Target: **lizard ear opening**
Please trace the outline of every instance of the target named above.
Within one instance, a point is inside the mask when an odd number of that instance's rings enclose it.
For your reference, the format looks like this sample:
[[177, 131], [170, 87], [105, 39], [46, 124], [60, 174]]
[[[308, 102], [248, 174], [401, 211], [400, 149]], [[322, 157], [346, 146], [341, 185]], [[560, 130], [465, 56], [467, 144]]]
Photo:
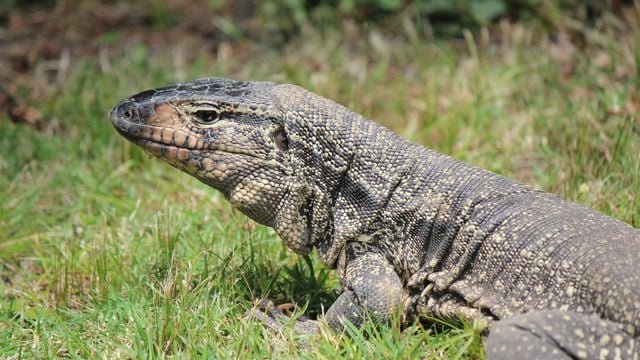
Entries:
[[283, 126], [279, 125], [273, 133], [272, 135], [274, 142], [276, 146], [280, 151], [284, 152], [288, 151], [289, 147], [289, 142], [288, 137]]

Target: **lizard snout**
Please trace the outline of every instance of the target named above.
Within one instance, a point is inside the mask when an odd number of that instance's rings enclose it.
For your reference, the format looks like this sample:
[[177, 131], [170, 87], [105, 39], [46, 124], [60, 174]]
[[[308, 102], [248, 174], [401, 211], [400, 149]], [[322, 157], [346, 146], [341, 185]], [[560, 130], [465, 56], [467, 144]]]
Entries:
[[109, 118], [111, 122], [115, 125], [121, 122], [130, 123], [140, 123], [141, 119], [139, 109], [139, 104], [134, 102], [125, 100], [117, 105], [110, 111]]
[[119, 133], [131, 140], [135, 141], [142, 135], [141, 132], [143, 127], [154, 112], [151, 105], [141, 104], [131, 100], [132, 99], [125, 99], [111, 110], [109, 114], [109, 120]]

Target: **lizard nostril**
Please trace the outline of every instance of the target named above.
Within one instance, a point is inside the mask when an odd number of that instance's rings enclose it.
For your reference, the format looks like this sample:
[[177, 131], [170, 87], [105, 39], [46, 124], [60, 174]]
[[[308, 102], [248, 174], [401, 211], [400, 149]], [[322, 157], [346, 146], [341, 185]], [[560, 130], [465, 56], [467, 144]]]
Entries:
[[131, 119], [132, 115], [132, 114], [131, 110], [126, 110], [123, 114], [124, 118], [127, 119]]

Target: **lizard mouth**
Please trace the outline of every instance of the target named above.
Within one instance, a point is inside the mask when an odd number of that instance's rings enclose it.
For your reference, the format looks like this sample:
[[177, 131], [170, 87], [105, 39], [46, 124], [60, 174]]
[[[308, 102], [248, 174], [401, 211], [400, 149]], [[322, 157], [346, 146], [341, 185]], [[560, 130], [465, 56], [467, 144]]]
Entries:
[[210, 152], [227, 153], [247, 156], [265, 161], [264, 157], [248, 149], [237, 147], [220, 146], [204, 139], [202, 134], [185, 131], [175, 128], [159, 126], [147, 123], [147, 119], [158, 113], [159, 108], [149, 105], [141, 105], [137, 102], [130, 99], [125, 99], [111, 110], [109, 114], [109, 120], [118, 132], [128, 140], [145, 149], [156, 151], [161, 148], [195, 152]]
[[[268, 160], [248, 150], [240, 148], [219, 148], [203, 141], [194, 135], [190, 135], [182, 131], [169, 128], [131, 122], [121, 118], [116, 118], [112, 117], [111, 120], [116, 130], [124, 137], [154, 155], [166, 157], [168, 151], [185, 152], [212, 152], [221, 154], [224, 153], [246, 156], [265, 161]], [[186, 153], [179, 157], [186, 157]]]

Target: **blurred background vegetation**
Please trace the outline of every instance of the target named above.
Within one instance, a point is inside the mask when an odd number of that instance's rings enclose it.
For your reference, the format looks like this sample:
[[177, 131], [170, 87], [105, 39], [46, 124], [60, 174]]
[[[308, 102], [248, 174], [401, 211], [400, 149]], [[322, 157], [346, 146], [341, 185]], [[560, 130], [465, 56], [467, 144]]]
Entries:
[[25, 101], [47, 97], [63, 86], [72, 68], [84, 59], [95, 57], [106, 67], [110, 58], [117, 58], [125, 53], [130, 54], [133, 61], [143, 61], [146, 57], [173, 51], [184, 65], [197, 60], [212, 61], [232, 50], [239, 60], [266, 49], [282, 49], [293, 40], [314, 34], [339, 34], [344, 41], [355, 43], [374, 33], [402, 41], [448, 41], [455, 44], [458, 39], [466, 47], [465, 31], [483, 34], [485, 42], [499, 42], [498, 33], [486, 30], [514, 23], [527, 24], [534, 36], [546, 36], [553, 42], [561, 41], [563, 36], [571, 44], [583, 47], [588, 43], [604, 42], [597, 29], [637, 30], [637, 1], [629, 0], [390, 0], [210, 0], [190, 1], [176, 0], [104, 1], [46, 0], [34, 1], [0, 0], [0, 107], [15, 120], [37, 122], [40, 116], [37, 111], [20, 106]]
[[307, 342], [287, 333], [277, 338], [242, 317], [256, 298], [269, 297], [277, 303], [296, 302], [314, 317], [339, 293], [338, 279], [313, 256], [314, 271], [284, 247], [273, 231], [249, 221], [231, 208], [215, 191], [158, 161], [153, 161], [116, 134], [106, 119], [109, 109], [124, 97], [145, 89], [209, 75], [294, 83], [339, 102], [418, 143], [595, 208], [636, 226], [640, 223], [640, 0], [603, 0], [357, 0], [57, 1], [0, 0], [0, 358], [139, 358], [245, 357], [264, 358], [482, 358], [480, 331], [471, 324], [451, 324], [425, 329], [420, 323], [403, 330], [397, 323], [384, 331], [355, 332], [348, 339], [329, 335]]

